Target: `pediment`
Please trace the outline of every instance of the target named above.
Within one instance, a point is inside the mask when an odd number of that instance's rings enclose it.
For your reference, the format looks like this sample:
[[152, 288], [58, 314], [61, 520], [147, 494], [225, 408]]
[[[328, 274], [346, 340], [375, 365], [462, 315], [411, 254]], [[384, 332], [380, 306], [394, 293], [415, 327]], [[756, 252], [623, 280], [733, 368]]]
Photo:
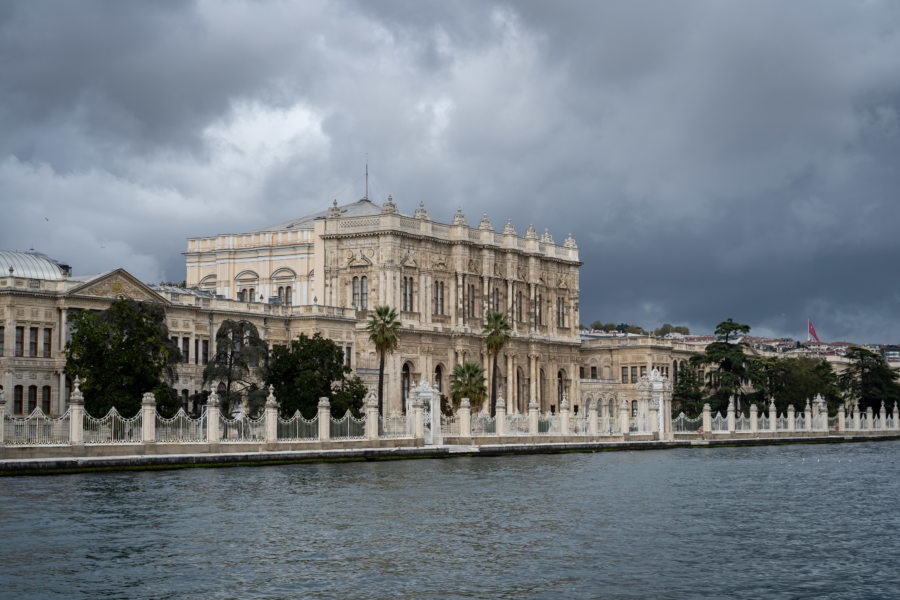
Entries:
[[165, 304], [170, 304], [165, 298], [141, 282], [123, 269], [117, 269], [85, 282], [69, 290], [68, 295], [88, 296], [117, 299], [122, 297], [138, 301], [150, 301]]

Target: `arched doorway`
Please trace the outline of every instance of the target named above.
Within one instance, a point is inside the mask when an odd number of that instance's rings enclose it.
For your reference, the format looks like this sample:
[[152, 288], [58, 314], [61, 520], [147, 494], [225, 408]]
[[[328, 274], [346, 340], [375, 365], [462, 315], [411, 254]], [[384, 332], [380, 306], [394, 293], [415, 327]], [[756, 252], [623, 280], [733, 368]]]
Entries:
[[518, 413], [525, 413], [527, 409], [525, 399], [526, 393], [525, 386], [527, 385], [524, 378], [524, 374], [521, 368], [517, 368], [516, 373], [516, 391], [515, 400]]
[[563, 398], [566, 392], [565, 388], [566, 376], [564, 370], [559, 370], [557, 376], [557, 408], [561, 407]]
[[401, 381], [402, 398], [401, 399], [401, 409], [404, 414], [406, 414], [407, 406], [411, 384], [411, 371], [409, 363], [404, 363], [402, 368]]
[[439, 394], [443, 394], [443, 369], [442, 365], [438, 364], [435, 368], [434, 375], [434, 386]]

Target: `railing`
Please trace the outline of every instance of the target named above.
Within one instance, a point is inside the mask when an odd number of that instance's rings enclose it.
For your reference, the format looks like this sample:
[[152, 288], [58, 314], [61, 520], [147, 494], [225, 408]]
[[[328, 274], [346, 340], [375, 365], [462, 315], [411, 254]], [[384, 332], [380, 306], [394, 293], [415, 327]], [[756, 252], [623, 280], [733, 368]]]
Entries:
[[523, 414], [519, 413], [519, 414], [508, 415], [506, 421], [506, 431], [507, 435], [515, 436], [518, 435], [530, 435], [529, 422], [527, 414]]
[[795, 421], [794, 425], [795, 431], [804, 431], [806, 422], [804, 413], [800, 413], [795, 416]]
[[561, 426], [559, 416], [555, 414], [546, 413], [539, 416], [538, 425], [538, 435], [558, 435], [561, 430]]
[[207, 415], [205, 409], [199, 418], [193, 420], [182, 408], [171, 418], [165, 418], [157, 413], [155, 425], [156, 431], [156, 441], [160, 443], [194, 443], [207, 441]]
[[28, 417], [19, 419], [6, 415], [4, 419], [4, 440], [6, 445], [64, 445], [69, 443], [70, 425], [70, 414], [69, 410], [62, 417], [52, 418], [45, 415], [40, 408], [36, 408]]
[[751, 425], [749, 416], [746, 416], [742, 414], [738, 414], [735, 420], [735, 431], [746, 432], [751, 431]]
[[829, 417], [828, 422], [828, 426], [829, 430], [837, 430], [839, 426], [839, 419], [838, 415], [833, 417]]
[[283, 419], [278, 416], [277, 431], [277, 439], [287, 441], [305, 441], [318, 440], [318, 414], [311, 419], [305, 419], [298, 409], [290, 419]]
[[580, 414], [573, 417], [571, 424], [572, 424], [572, 434], [577, 435], [588, 435], [588, 423], [587, 418], [585, 418], [584, 414]]
[[496, 431], [496, 418], [481, 414], [472, 415], [471, 422], [471, 436], [495, 435]]
[[783, 415], [779, 415], [776, 420], [776, 426], [778, 431], [783, 431], [787, 430], [787, 418]]
[[598, 429], [600, 435], [612, 435], [616, 432], [613, 431], [615, 419], [608, 416], [604, 416], [599, 419], [599, 425]]
[[696, 433], [702, 426], [702, 416], [691, 418], [687, 417], [685, 413], [681, 412], [672, 422], [672, 431], [675, 433]]
[[441, 424], [441, 430], [442, 436], [460, 436], [460, 422], [458, 414], [455, 414], [451, 416], [441, 414], [440, 418]]
[[766, 413], [761, 413], [758, 418], [758, 430], [763, 431], [767, 431], [771, 430], [772, 423]]
[[388, 438], [410, 437], [412, 435], [408, 431], [407, 420], [406, 416], [395, 412], [381, 418], [382, 428], [381, 437]]
[[138, 412], [134, 417], [127, 419], [121, 416], [114, 407], [103, 417], [98, 419], [91, 416], [85, 412], [83, 416], [83, 440], [85, 444], [119, 444], [138, 443], [142, 442], [142, 411]]
[[721, 413], [717, 412], [715, 417], [712, 418], [711, 423], [711, 431], [714, 433], [728, 432], [728, 425], [727, 418], [722, 416]]
[[220, 441], [224, 443], [245, 442], [258, 442], [264, 440], [265, 434], [265, 422], [264, 415], [255, 420], [243, 413], [239, 413], [232, 419], [227, 419], [223, 414], [219, 416], [220, 433], [221, 437]]
[[348, 409], [344, 416], [340, 419], [330, 418], [330, 437], [335, 440], [348, 439], [360, 439], [365, 437], [365, 416], [358, 418], [354, 417]]

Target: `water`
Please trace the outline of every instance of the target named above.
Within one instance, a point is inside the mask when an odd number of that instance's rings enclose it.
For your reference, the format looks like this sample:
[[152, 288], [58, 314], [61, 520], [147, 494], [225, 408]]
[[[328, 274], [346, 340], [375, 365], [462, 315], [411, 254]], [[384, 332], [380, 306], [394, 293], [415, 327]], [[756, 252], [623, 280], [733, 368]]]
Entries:
[[900, 442], [871, 443], [604, 453], [89, 474], [0, 479], [0, 598], [614, 598], [900, 598], [900, 504]]

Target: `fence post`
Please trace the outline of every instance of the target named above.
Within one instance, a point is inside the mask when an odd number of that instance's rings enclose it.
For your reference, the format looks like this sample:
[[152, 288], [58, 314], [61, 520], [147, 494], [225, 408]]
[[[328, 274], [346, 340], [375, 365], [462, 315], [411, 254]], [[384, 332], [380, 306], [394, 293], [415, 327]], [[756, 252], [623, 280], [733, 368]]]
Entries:
[[777, 432], [777, 410], [774, 401], [774, 397], [770, 398], [769, 411], [769, 421], [770, 427], [773, 432]]
[[810, 408], [810, 401], [807, 397], [806, 404], [804, 410], [804, 427], [806, 432], [812, 432], [812, 414]]
[[365, 398], [364, 404], [366, 417], [366, 438], [369, 440], [377, 440], [379, 437], [379, 432], [380, 418], [378, 412], [378, 407], [377, 398], [374, 392], [369, 392]]
[[711, 425], [712, 418], [711, 415], [711, 408], [709, 403], [705, 403], [702, 410], [702, 432], [706, 437], [710, 436], [712, 432]]
[[560, 434], [567, 437], [570, 433], [570, 408], [567, 396], [564, 391], [563, 394], [559, 409], [560, 417]]
[[789, 432], [795, 432], [795, 410], [793, 404], [790, 404], [787, 409], [787, 413], [788, 429]]
[[71, 393], [69, 398], [70, 412], [70, 445], [84, 445], [83, 431], [84, 409], [84, 400], [83, 395], [80, 389], [80, 381], [77, 376], [74, 381], [74, 388]]
[[424, 418], [423, 403], [419, 395], [415, 393], [413, 401], [413, 437], [416, 439], [424, 439]]
[[730, 396], [727, 408], [727, 424], [728, 432], [730, 435], [734, 434], [736, 429], [735, 406], [734, 396]]
[[852, 412], [853, 424], [853, 430], [859, 431], [861, 428], [860, 416], [859, 407], [858, 401], [855, 400]]
[[846, 428], [846, 422], [845, 407], [841, 404], [838, 409], [838, 431], [844, 432]]
[[5, 390], [0, 389], [0, 446], [1, 448], [4, 444], [6, 405], [5, 394]]
[[880, 410], [880, 425], [879, 430], [887, 430], [887, 423], [886, 421], [887, 417], [886, 408], [883, 400], [882, 399]]
[[867, 421], [867, 430], [872, 431], [874, 428], [873, 410], [871, 406], [866, 409]]
[[495, 415], [495, 432], [498, 437], [506, 436], [506, 401], [500, 394], [496, 400]]
[[330, 407], [330, 403], [327, 397], [320, 397], [318, 403], [318, 427], [319, 441], [328, 441], [330, 438], [330, 428], [331, 422]]
[[457, 417], [459, 421], [459, 434], [461, 438], [471, 438], [471, 409], [470, 400], [467, 398], [462, 398], [457, 413]]
[[588, 434], [592, 436], [597, 436], [599, 427], [598, 420], [598, 400], [593, 399], [588, 402]]
[[156, 402], [154, 394], [151, 392], [143, 393], [142, 400], [142, 443], [147, 444], [156, 443]]
[[755, 437], [758, 433], [758, 406], [754, 403], [750, 405], [750, 428], [751, 432]]
[[211, 444], [220, 442], [221, 434], [219, 427], [220, 413], [219, 399], [213, 384], [207, 403], [206, 409], [207, 417], [207, 442]]
[[892, 414], [893, 428], [896, 430], [900, 429], [900, 413], [898, 413], [898, 403], [895, 401]]
[[539, 432], [539, 408], [535, 398], [531, 398], [528, 405], [529, 431], [530, 435], [537, 435]]
[[269, 393], [265, 405], [265, 434], [264, 441], [268, 444], [273, 444], [277, 442], [278, 436], [278, 403], [274, 394], [274, 385], [269, 385]]
[[621, 423], [620, 421], [621, 432], [623, 436], [627, 436], [630, 430], [630, 414], [628, 402], [627, 400], [623, 399], [620, 410]]

